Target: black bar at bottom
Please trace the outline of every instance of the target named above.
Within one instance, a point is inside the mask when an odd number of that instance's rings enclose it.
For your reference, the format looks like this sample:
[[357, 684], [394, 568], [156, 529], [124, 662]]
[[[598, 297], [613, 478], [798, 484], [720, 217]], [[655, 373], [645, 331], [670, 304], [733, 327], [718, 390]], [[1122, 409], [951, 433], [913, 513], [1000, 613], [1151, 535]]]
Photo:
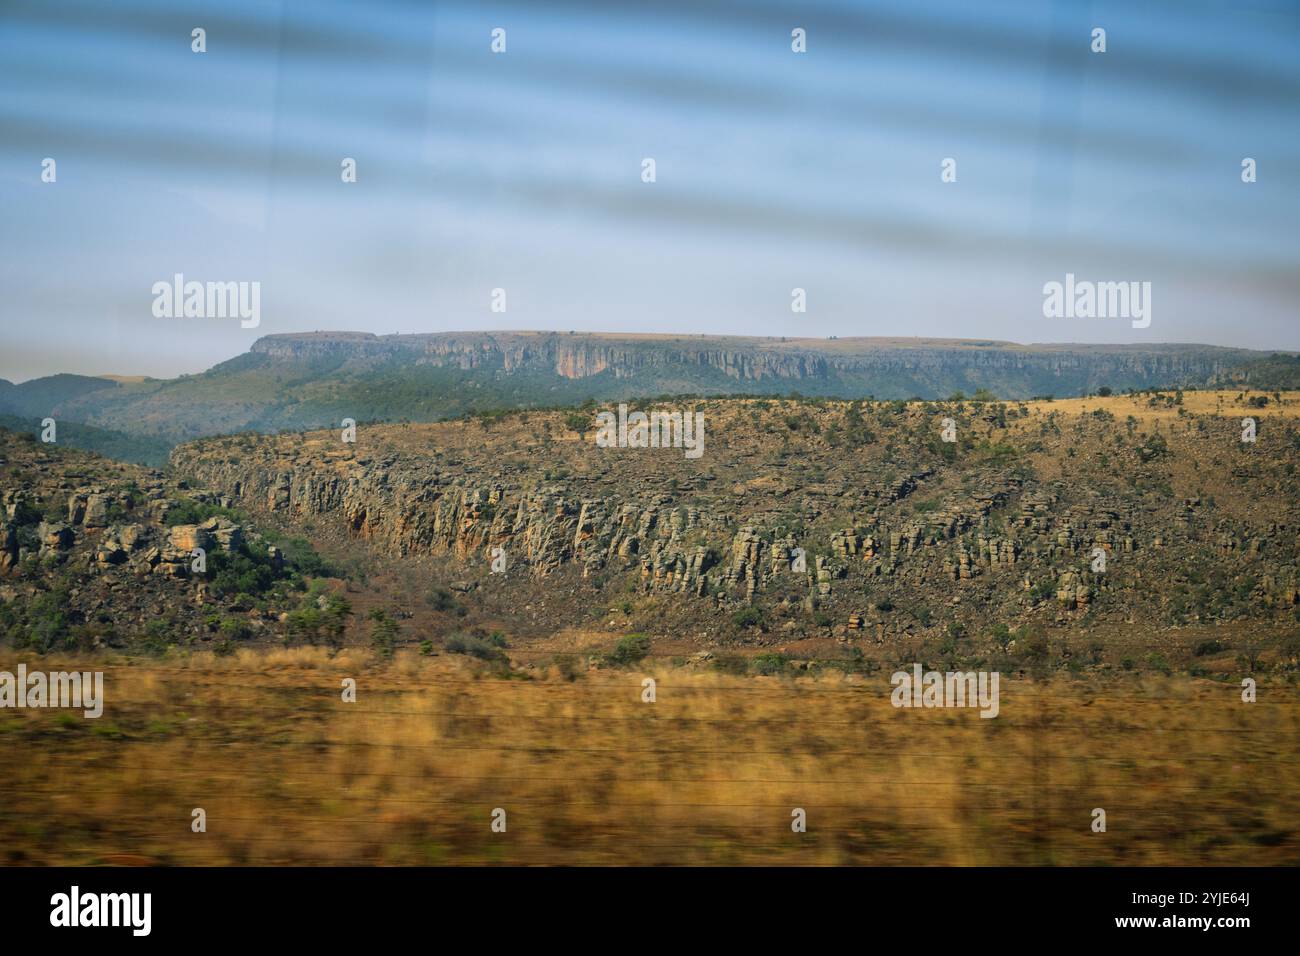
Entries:
[[[370, 943], [452, 931], [445, 944], [466, 945], [462, 930], [488, 934], [479, 940], [494, 945], [513, 935], [536, 944], [585, 936], [593, 940], [649, 943], [671, 928], [674, 944], [713, 939], [733, 944], [748, 937], [764, 943], [845, 931], [879, 942], [894, 936], [962, 945], [1027, 933], [1072, 941], [1082, 937], [1199, 938], [1230, 944], [1260, 929], [1278, 931], [1290, 920], [1284, 907], [1294, 885], [1294, 870], [1221, 868], [1047, 869], [832, 869], [565, 869], [180, 868], [176, 869], [30, 869], [0, 870], [0, 931], [7, 943], [36, 936], [84, 941], [118, 939], [127, 945], [187, 942], [205, 943], [278, 941], [334, 945], [351, 940]], [[114, 922], [117, 926], [71, 926], [71, 922]], [[78, 913], [72, 916], [74, 886]]]

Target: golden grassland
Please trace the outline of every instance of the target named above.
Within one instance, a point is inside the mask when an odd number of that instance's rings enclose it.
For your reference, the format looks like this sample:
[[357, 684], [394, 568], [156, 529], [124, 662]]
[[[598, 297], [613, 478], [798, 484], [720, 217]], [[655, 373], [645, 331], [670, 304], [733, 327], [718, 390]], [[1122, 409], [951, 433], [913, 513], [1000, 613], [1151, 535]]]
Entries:
[[[982, 720], [974, 709], [909, 710], [892, 707], [888, 674], [761, 678], [657, 665], [647, 670], [493, 669], [462, 659], [400, 653], [389, 662], [358, 652], [297, 649], [164, 658], [25, 658], [31, 670], [103, 669], [106, 707], [98, 721], [67, 710], [0, 710], [0, 844], [4, 864], [784, 864], [789, 865], [1300, 864], [1300, 798], [1294, 786], [1300, 761], [1300, 696], [1294, 687], [1261, 683], [1258, 703], [1244, 703], [1235, 684], [1175, 677], [1002, 682], [1000, 716]], [[806, 810], [807, 833], [791, 831], [793, 809]], [[357, 680], [356, 703], [342, 702], [343, 679]], [[193, 809], [206, 810], [206, 833], [191, 832]], [[1095, 807], [1106, 810], [1106, 832], [1092, 832]], [[643, 679], [654, 676], [656, 701], [643, 702]], [[496, 808], [506, 812], [506, 832], [490, 829]]]
[[[1295, 419], [1300, 416], [1300, 391], [1282, 391], [1277, 393], [1281, 401], [1272, 399], [1273, 391], [1222, 389], [1185, 391], [1180, 404], [1153, 398], [1150, 394], [1099, 396], [1013, 403], [1026, 405], [1032, 414], [1042, 415], [1056, 412], [1070, 417], [1102, 409], [1122, 420], [1131, 414], [1141, 424], [1174, 419], [1186, 414], [1213, 415], [1231, 418], [1250, 416], [1260, 420], [1271, 418]], [[1269, 398], [1269, 403], [1262, 408], [1249, 405], [1250, 400], [1261, 396]], [[1177, 394], [1174, 390], [1164, 390], [1159, 396], [1171, 398]]]

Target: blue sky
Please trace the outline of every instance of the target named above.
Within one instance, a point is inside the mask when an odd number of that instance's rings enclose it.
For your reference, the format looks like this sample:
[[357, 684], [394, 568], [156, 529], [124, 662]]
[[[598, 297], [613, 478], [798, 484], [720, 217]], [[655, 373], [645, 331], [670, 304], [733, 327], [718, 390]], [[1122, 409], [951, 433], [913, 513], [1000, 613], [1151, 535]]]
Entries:
[[[1300, 115], [1300, 4], [1285, 2], [833, 2], [605, 2], [463, 3], [198, 0], [3, 0], [0, 24], [0, 376], [16, 381], [56, 371], [166, 375], [198, 371], [243, 351], [261, 334], [329, 328], [389, 332], [519, 328], [780, 335], [927, 335], [1046, 342], [1190, 342], [1300, 349]], [[1070, 272], [1083, 279], [1151, 281], [1153, 322], [1146, 330], [1108, 319], [1044, 319], [1042, 286]], [[150, 286], [179, 272], [190, 279], [262, 283], [261, 326], [242, 330], [237, 320], [154, 318]], [[790, 312], [790, 289], [807, 289], [808, 313]], [[342, 157], [358, 160], [358, 183], [340, 182]], [[791, 28], [807, 29], [808, 53], [790, 52]], [[1088, 50], [1093, 26], [1107, 29], [1107, 53]], [[490, 291], [507, 289], [508, 313], [490, 312]], [[507, 53], [490, 53], [492, 28], [507, 29]], [[192, 28], [207, 29], [207, 53], [190, 52]], [[1259, 182], [1242, 184], [1239, 164], [1257, 159]], [[41, 183], [42, 158], [57, 159], [57, 183]], [[943, 158], [957, 159], [957, 183], [939, 181]], [[656, 159], [657, 183], [640, 181], [642, 158]]]

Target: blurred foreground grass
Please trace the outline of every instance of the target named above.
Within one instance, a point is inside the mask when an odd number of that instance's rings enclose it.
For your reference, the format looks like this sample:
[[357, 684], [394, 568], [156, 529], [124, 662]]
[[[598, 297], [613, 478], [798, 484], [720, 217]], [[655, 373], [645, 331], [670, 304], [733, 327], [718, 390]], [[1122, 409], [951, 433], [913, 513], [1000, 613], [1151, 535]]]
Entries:
[[[1300, 863], [1298, 769], [1300, 765], [1300, 696], [1293, 687], [1261, 685], [1258, 704], [1243, 704], [1236, 685], [1174, 677], [1047, 683], [1002, 679], [1000, 716], [982, 720], [976, 710], [910, 710], [891, 707], [889, 675], [758, 678], [663, 666], [649, 671], [529, 672], [526, 678], [460, 660], [400, 655], [393, 661], [302, 648], [160, 661], [28, 658], [30, 670], [105, 670], [104, 717], [86, 721], [79, 711], [0, 710], [0, 864], [858, 864], [871, 865], [1168, 864], [1293, 864]], [[656, 677], [656, 703], [641, 702], [644, 677]], [[191, 832], [192, 809], [206, 810], [206, 833]], [[357, 680], [356, 703], [340, 700], [344, 678]], [[793, 809], [806, 811], [807, 833], [791, 832]], [[1092, 832], [1094, 807], [1106, 810], [1106, 833]], [[505, 810], [506, 833], [490, 829], [495, 809]]]

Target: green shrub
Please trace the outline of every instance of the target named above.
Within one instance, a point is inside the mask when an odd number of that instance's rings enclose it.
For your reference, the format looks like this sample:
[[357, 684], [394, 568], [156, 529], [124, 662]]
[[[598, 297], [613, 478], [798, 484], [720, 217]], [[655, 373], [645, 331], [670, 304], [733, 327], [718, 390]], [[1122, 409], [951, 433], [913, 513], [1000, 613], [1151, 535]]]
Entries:
[[473, 635], [453, 634], [446, 639], [444, 647], [450, 653], [468, 655], [484, 661], [504, 661], [509, 660], [499, 646], [488, 639]]
[[428, 596], [426, 600], [429, 605], [433, 610], [443, 612], [456, 609], [457, 604], [451, 592], [447, 588], [437, 587]]
[[764, 676], [769, 676], [780, 673], [786, 670], [790, 660], [786, 655], [768, 652], [756, 655], [750, 662], [751, 669], [757, 674]]
[[613, 650], [606, 659], [609, 664], [616, 666], [630, 666], [639, 663], [651, 652], [651, 642], [648, 636], [641, 634], [630, 634], [620, 639]]
[[1166, 658], [1161, 653], [1153, 652], [1147, 656], [1147, 664], [1152, 668], [1167, 676], [1172, 675], [1172, 667]]
[[228, 618], [221, 621], [219, 629], [223, 639], [234, 641], [243, 641], [252, 636], [252, 629], [248, 622], [233, 618]]
[[69, 638], [69, 628], [70, 622], [67, 610], [70, 600], [70, 593], [62, 587], [37, 596], [29, 605], [26, 613], [27, 623], [25, 638], [18, 646], [28, 646], [42, 654], [58, 649], [72, 649], [64, 646]]

